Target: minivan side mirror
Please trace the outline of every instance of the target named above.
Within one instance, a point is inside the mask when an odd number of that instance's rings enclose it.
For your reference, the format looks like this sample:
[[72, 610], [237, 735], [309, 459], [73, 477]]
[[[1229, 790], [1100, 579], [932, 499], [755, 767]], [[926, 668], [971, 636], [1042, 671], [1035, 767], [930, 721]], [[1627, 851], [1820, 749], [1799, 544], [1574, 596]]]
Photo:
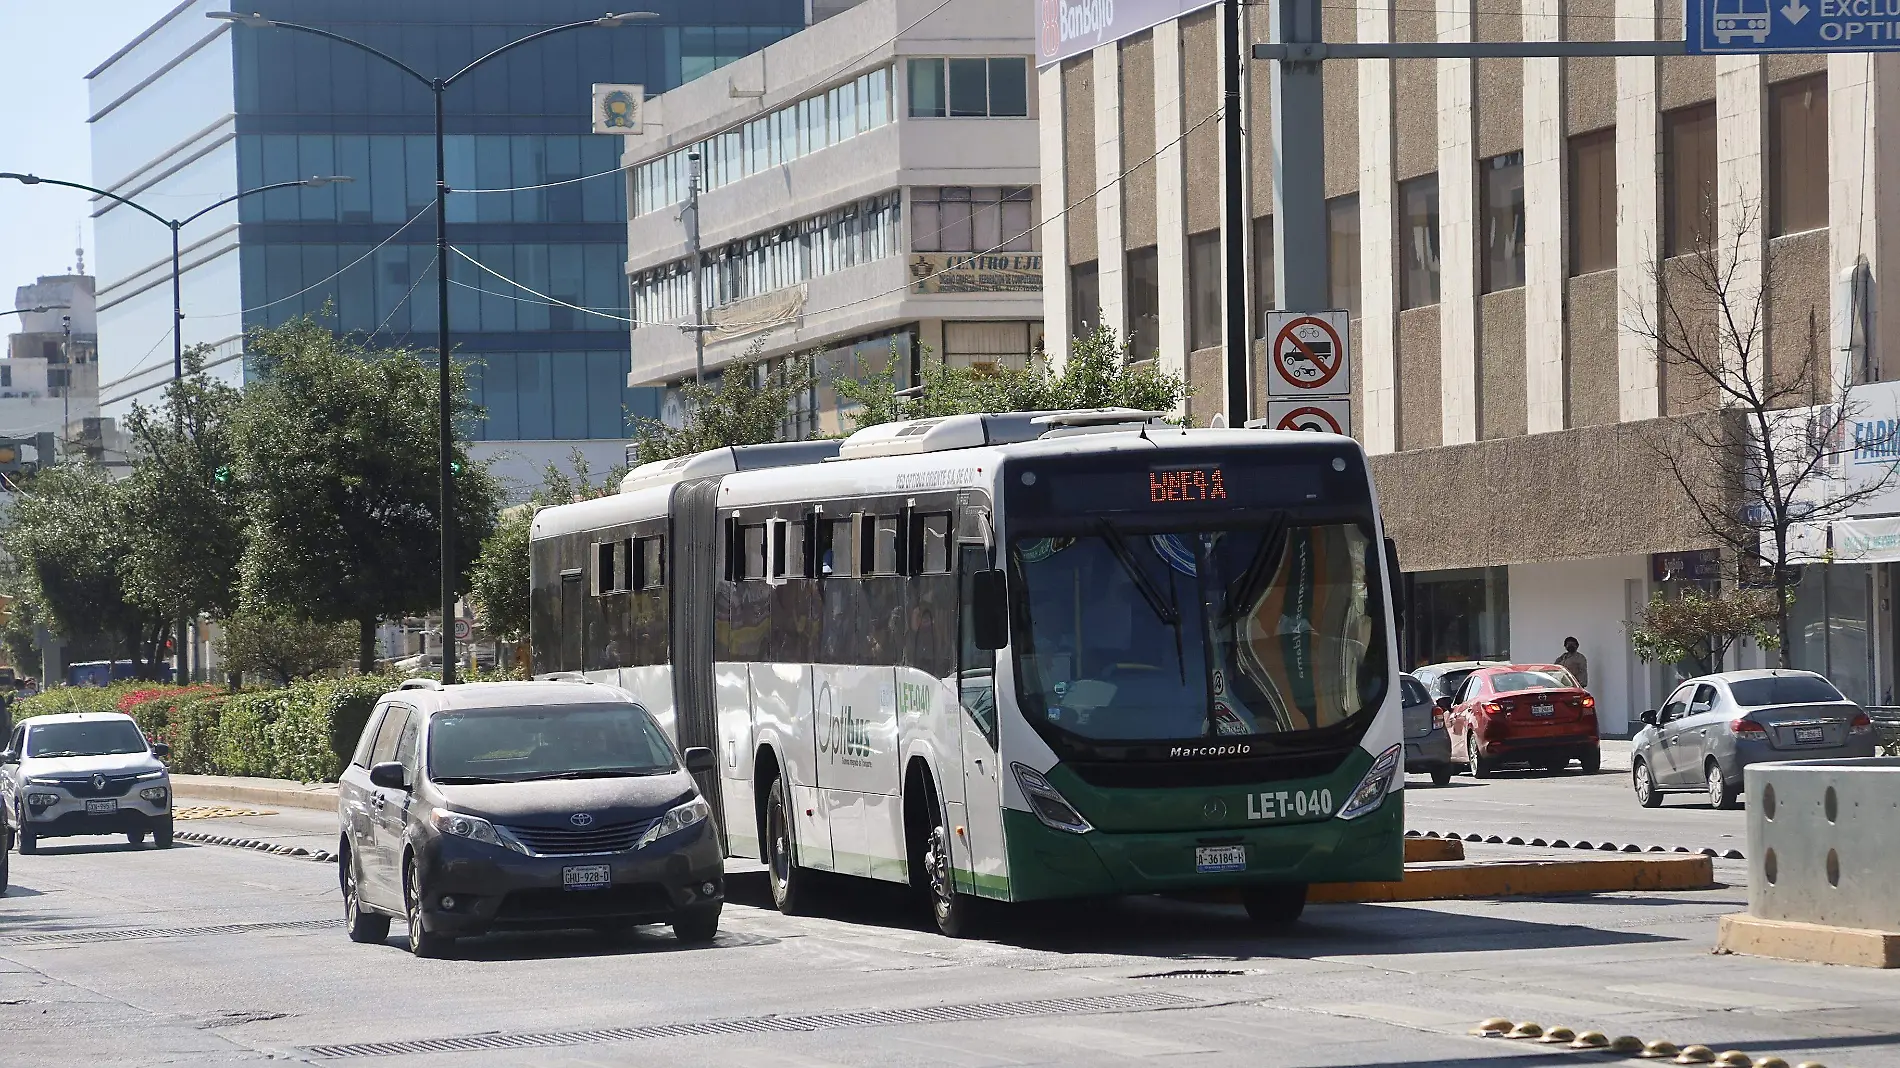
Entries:
[[151, 750], [154, 756], [160, 758], [164, 758], [169, 756], [171, 752], [171, 748], [168, 743], [160, 742], [156, 742], [151, 744]]
[[717, 767], [715, 755], [709, 747], [687, 747], [683, 753], [684, 764], [687, 771], [694, 773], [709, 773], [715, 771]]
[[1004, 571], [997, 569], [990, 569], [972, 573], [972, 601], [969, 607], [973, 614], [972, 637], [976, 648], [987, 651], [1000, 649], [1009, 643], [1009, 624], [1006, 585]]
[[1653, 726], [1657, 725], [1658, 719], [1658, 714], [1657, 710], [1652, 709], [1641, 712], [1639, 716], [1640, 721], [1646, 724]]
[[19, 755], [10, 750], [0, 751], [0, 764], [6, 764], [8, 765], [21, 763]]
[[1435, 705], [1440, 709], [1447, 712], [1451, 711], [1454, 706], [1453, 698], [1449, 696], [1441, 696], [1436, 699]]
[[372, 766], [369, 771], [369, 780], [372, 785], [384, 789], [407, 790], [409, 786], [406, 770], [401, 762], [384, 762]]

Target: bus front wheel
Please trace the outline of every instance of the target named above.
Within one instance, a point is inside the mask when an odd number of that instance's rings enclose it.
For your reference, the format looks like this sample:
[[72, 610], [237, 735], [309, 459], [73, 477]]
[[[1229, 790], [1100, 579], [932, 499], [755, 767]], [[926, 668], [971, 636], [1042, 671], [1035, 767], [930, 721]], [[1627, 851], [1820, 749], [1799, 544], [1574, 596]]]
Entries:
[[1255, 926], [1267, 929], [1279, 929], [1293, 924], [1301, 917], [1306, 904], [1308, 887], [1304, 882], [1251, 887], [1243, 890], [1242, 897], [1249, 918]]
[[950, 834], [941, 807], [938, 807], [922, 860], [927, 879], [933, 919], [940, 933], [949, 938], [965, 938], [975, 935], [979, 920], [975, 913], [980, 906], [975, 898], [957, 891], [951, 863], [952, 856]]

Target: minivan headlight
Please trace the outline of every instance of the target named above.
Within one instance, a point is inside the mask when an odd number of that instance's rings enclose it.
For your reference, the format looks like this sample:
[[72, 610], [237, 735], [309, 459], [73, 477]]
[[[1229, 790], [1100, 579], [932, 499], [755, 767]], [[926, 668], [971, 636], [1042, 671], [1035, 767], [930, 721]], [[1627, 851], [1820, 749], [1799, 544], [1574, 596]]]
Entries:
[[525, 853], [525, 849], [510, 836], [502, 833], [489, 821], [480, 817], [444, 809], [436, 808], [431, 812], [431, 822], [438, 831], [446, 834]]
[[702, 798], [695, 797], [689, 801], [675, 807], [660, 818], [644, 833], [635, 845], [636, 849], [643, 848], [673, 834], [703, 822], [710, 816], [710, 808]]
[[1380, 755], [1352, 793], [1339, 813], [1339, 819], [1350, 820], [1366, 814], [1376, 809], [1390, 790], [1403, 750], [1403, 743], [1391, 746]]

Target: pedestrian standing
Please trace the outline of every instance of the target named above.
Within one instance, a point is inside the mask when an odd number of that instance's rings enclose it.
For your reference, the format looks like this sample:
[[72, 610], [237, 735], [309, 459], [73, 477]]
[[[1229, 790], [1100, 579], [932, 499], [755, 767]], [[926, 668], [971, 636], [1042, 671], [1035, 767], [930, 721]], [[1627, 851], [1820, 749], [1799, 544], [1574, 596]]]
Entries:
[[1575, 636], [1564, 639], [1565, 652], [1556, 658], [1555, 663], [1566, 670], [1575, 680], [1578, 686], [1587, 689], [1589, 685], [1587, 657], [1579, 651], [1579, 641]]

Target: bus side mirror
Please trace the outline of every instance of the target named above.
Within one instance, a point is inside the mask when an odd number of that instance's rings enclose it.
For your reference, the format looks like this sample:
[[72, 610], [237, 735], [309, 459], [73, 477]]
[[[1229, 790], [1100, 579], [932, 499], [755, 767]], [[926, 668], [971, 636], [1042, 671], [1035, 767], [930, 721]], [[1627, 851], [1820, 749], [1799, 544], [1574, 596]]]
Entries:
[[973, 614], [973, 642], [979, 650], [998, 650], [1008, 644], [1009, 624], [1005, 578], [1002, 570], [991, 569], [972, 573], [972, 600], [970, 609]]
[[1395, 616], [1402, 619], [1407, 615], [1405, 588], [1402, 578], [1398, 551], [1395, 539], [1387, 536], [1384, 540], [1384, 547], [1386, 566]]

